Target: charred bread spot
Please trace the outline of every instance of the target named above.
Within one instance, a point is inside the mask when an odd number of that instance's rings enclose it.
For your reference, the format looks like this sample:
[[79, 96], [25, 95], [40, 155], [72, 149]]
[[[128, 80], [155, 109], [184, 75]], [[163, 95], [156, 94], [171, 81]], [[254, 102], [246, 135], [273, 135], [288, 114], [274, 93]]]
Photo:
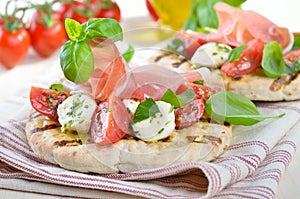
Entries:
[[80, 139], [75, 139], [73, 140], [63, 140], [54, 142], [54, 144], [58, 146], [59, 147], [69, 146], [73, 146], [82, 145], [82, 143]]
[[164, 51], [161, 55], [154, 57], [153, 60], [155, 62], [159, 62], [160, 59], [161, 61], [161, 59], [170, 55], [172, 55], [172, 52], [168, 51]]
[[35, 128], [31, 130], [31, 133], [35, 133], [43, 131], [48, 130], [59, 128], [61, 127], [59, 124], [55, 123], [47, 125], [46, 125], [42, 127], [38, 128]]
[[279, 78], [274, 81], [273, 82], [270, 87], [270, 90], [273, 91], [277, 91], [281, 90], [284, 86], [285, 85], [289, 84], [292, 80], [292, 76], [287, 74], [282, 75], [280, 78]]
[[204, 135], [203, 138], [215, 143], [222, 144], [222, 139], [218, 137], [210, 135]]

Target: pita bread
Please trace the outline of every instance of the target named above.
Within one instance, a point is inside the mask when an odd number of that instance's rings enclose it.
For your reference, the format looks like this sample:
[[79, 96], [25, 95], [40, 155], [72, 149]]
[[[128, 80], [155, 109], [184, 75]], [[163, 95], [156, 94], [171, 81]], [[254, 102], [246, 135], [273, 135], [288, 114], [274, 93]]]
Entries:
[[230, 145], [232, 134], [231, 126], [205, 122], [200, 122], [181, 130], [175, 130], [168, 138], [154, 142], [147, 142], [128, 136], [111, 145], [103, 146], [91, 143], [82, 143], [81, 139], [76, 132], [62, 132], [59, 123], [37, 113], [33, 111], [26, 125], [26, 134], [29, 144], [34, 152], [41, 158], [64, 168], [81, 172], [90, 172], [104, 174], [122, 172], [131, 172], [146, 169], [158, 168], [183, 162], [200, 161], [209, 161], [213, 160], [223, 153]]
[[[227, 91], [231, 91], [246, 97], [251, 100], [258, 101], [288, 101], [300, 99], [300, 74], [299, 72], [293, 75], [284, 75], [277, 79], [270, 78], [265, 76], [261, 68], [259, 68], [250, 74], [245, 75], [238, 79], [233, 79], [228, 77], [224, 74], [218, 69], [211, 69], [211, 77], [205, 82], [209, 85], [218, 85], [224, 87]], [[174, 53], [163, 50], [160, 53], [152, 57], [151, 61], [160, 65], [169, 67], [176, 68], [186, 71], [193, 70], [197, 68], [197, 66], [193, 65], [190, 61], [179, 56]]]

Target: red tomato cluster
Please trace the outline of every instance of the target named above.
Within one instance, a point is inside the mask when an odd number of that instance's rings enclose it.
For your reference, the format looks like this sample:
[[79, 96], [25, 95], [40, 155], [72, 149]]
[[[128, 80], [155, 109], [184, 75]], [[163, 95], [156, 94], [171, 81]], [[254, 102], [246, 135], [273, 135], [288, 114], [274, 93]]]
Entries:
[[[9, 69], [13, 68], [23, 61], [27, 54], [31, 46], [38, 55], [42, 57], [49, 57], [60, 48], [67, 38], [66, 32], [64, 26], [64, 22], [65, 18], [71, 18], [81, 23], [85, 22], [91, 18], [113, 18], [120, 22], [121, 16], [120, 8], [117, 3], [111, 0], [71, 0], [66, 3], [59, 3], [58, 9], [54, 9], [55, 4], [47, 3], [40, 5], [30, 5], [24, 12], [28, 10], [34, 10], [33, 16], [29, 22], [29, 26], [27, 27], [22, 23], [20, 23], [21, 19], [19, 19], [14, 16], [7, 16], [0, 19], [0, 64]], [[19, 23], [17, 27], [16, 23]]]

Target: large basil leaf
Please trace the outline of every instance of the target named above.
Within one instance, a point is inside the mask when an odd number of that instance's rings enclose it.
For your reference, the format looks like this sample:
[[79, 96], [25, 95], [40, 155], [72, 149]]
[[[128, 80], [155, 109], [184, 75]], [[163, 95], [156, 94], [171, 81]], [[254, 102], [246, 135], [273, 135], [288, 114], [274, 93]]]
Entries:
[[277, 78], [281, 76], [285, 71], [285, 65], [284, 58], [281, 46], [275, 41], [273, 41], [266, 44], [265, 44], [263, 52], [262, 65], [263, 70], [266, 76], [270, 77], [271, 78]]
[[221, 122], [227, 122], [234, 125], [243, 125], [247, 126], [252, 125], [258, 122], [260, 122], [268, 118], [278, 118], [284, 116], [283, 114], [276, 116], [261, 115], [253, 102], [247, 98], [236, 94], [231, 92], [223, 91], [215, 94], [210, 97], [206, 103], [205, 108], [206, 113], [210, 115], [212, 119]]
[[185, 23], [183, 27], [183, 29], [188, 30], [199, 31], [203, 31], [205, 27], [216, 29], [217, 29], [219, 24], [217, 15], [214, 9], [214, 7], [215, 3], [220, 2], [224, 2], [230, 5], [235, 7], [240, 8], [241, 6], [246, 0], [194, 0], [192, 4], [191, 13], [191, 14]]
[[70, 40], [63, 45], [61, 49], [60, 56], [60, 64], [63, 72], [66, 78], [71, 81], [80, 84], [87, 82], [94, 69], [94, 60], [93, 55], [91, 49], [87, 43], [85, 42], [78, 42]]
[[114, 41], [119, 41], [123, 39], [122, 29], [120, 25], [116, 20], [109, 18], [94, 18], [96, 19], [91, 19], [84, 24], [83, 23], [84, 32], [86, 33], [85, 40], [97, 38], [98, 37], [109, 38], [113, 40]]

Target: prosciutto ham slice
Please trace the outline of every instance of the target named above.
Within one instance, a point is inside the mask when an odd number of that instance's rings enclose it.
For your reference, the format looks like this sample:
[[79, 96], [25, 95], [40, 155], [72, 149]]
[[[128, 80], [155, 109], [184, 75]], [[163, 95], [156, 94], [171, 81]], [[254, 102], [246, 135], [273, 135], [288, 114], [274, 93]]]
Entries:
[[288, 29], [283, 27], [278, 26], [263, 16], [253, 11], [241, 10], [222, 2], [219, 2], [215, 4], [214, 8], [217, 14], [219, 22], [218, 32], [209, 34], [199, 33], [193, 36], [197, 39], [208, 42], [214, 41], [215, 42], [221, 42], [229, 45], [234, 47], [246, 44], [251, 40], [259, 38], [265, 43], [272, 41], [277, 41], [282, 47], [285, 51], [290, 50], [292, 42], [292, 38], [290, 33]]

